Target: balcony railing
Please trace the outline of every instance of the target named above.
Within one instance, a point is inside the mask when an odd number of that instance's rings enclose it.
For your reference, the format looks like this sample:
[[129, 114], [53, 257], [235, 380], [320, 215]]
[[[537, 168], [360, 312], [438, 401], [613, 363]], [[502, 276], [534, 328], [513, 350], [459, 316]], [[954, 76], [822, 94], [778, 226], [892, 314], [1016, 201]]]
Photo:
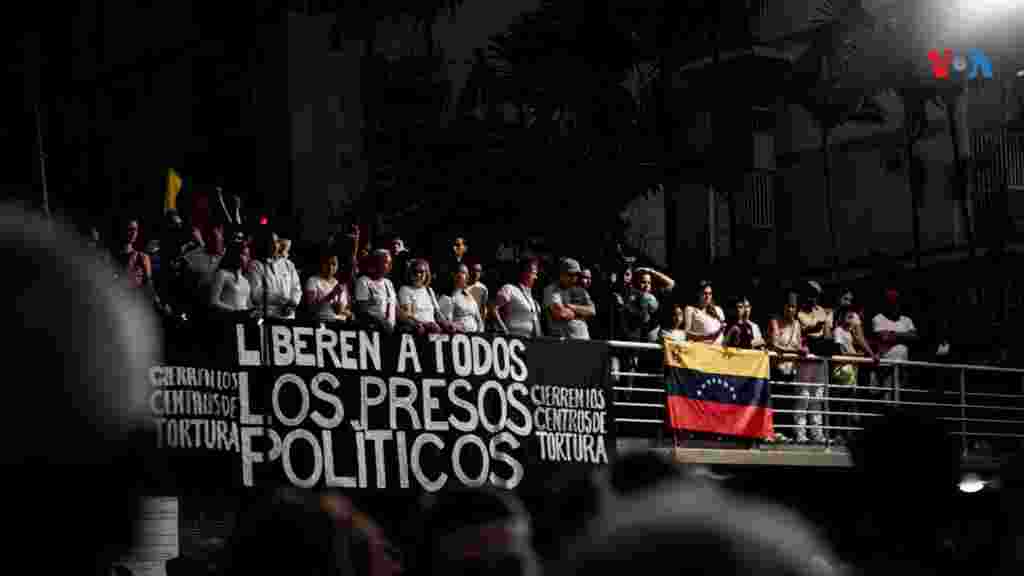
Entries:
[[[771, 353], [773, 365], [782, 360], [824, 365], [825, 382], [771, 380], [775, 429], [791, 437], [798, 426], [794, 418], [801, 412], [807, 415], [821, 414], [821, 428], [828, 437], [825, 443], [800, 445], [785, 443], [737, 443], [724, 438], [705, 440], [676, 440], [675, 447], [682, 457], [710, 463], [759, 463], [849, 465], [849, 452], [833, 439], [838, 433], [856, 433], [864, 429], [867, 420], [883, 416], [883, 410], [898, 407], [931, 416], [946, 424], [950, 433], [958, 438], [961, 455], [965, 462], [988, 463], [1024, 448], [1024, 370], [991, 366], [884, 360], [877, 364], [866, 358], [781, 355]], [[611, 348], [627, 357], [639, 357], [639, 361], [612, 371], [615, 395], [615, 416], [620, 438], [644, 439], [646, 444], [664, 448], [669, 446], [664, 437], [665, 390], [659, 368], [662, 346], [654, 343], [610, 341]], [[843, 385], [831, 382], [832, 368], [844, 364], [855, 365], [864, 375], [857, 384]], [[800, 391], [824, 388], [821, 406], [804, 411], [795, 409], [792, 404], [805, 398]]]

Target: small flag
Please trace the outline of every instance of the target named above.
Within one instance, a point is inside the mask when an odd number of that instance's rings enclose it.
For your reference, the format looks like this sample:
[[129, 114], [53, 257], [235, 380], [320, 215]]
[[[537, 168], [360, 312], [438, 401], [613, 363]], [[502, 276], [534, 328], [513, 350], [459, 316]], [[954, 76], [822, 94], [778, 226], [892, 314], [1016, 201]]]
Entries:
[[673, 429], [706, 432], [756, 438], [767, 438], [774, 435], [769, 383], [770, 360], [766, 352], [729, 348], [698, 343], [676, 343], [665, 340], [665, 374], [668, 422]]
[[179, 174], [173, 169], [169, 169], [168, 174], [165, 200], [164, 205], [164, 211], [177, 210], [177, 198], [183, 186], [183, 180]]

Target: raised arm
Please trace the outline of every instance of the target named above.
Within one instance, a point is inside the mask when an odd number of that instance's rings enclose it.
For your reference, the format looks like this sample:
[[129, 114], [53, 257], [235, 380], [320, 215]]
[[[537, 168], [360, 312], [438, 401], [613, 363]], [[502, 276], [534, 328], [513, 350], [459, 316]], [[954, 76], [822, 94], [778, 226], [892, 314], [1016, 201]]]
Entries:
[[670, 291], [674, 289], [675, 285], [675, 281], [667, 275], [659, 271], [652, 268], [645, 268], [647, 267], [636, 270], [636, 272], [645, 272], [650, 273], [655, 282], [658, 283], [663, 290]]

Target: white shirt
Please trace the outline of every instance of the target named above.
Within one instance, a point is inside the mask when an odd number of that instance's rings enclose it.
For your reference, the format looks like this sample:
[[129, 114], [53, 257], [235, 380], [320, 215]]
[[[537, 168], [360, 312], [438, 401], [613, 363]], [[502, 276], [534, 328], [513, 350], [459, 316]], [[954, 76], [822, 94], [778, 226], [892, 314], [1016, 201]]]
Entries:
[[840, 324], [833, 329], [833, 339], [838, 344], [842, 354], [848, 356], [856, 356], [860, 355], [854, 344], [852, 333]]
[[516, 336], [525, 337], [540, 335], [539, 324], [540, 306], [533, 297], [530, 289], [518, 284], [506, 284], [497, 293], [495, 299], [496, 308], [502, 311], [501, 315], [508, 332]]
[[392, 283], [389, 279], [385, 278], [374, 280], [364, 275], [357, 279], [354, 289], [356, 302], [367, 303], [367, 312], [374, 317], [384, 322], [388, 327], [393, 328], [396, 322], [397, 306], [397, 296]]
[[401, 287], [398, 293], [398, 302], [400, 306], [411, 306], [413, 318], [418, 322], [427, 323], [432, 322], [436, 322], [436, 310], [434, 298], [426, 286], [418, 288], [406, 285]]
[[467, 292], [457, 290], [450, 296], [444, 296], [439, 300], [442, 313], [451, 320], [459, 331], [468, 333], [483, 332], [483, 324], [478, 304], [475, 298]]
[[[723, 310], [719, 307], [715, 305], [715, 309], [718, 315], [722, 320], [715, 318], [708, 314], [702, 309], [694, 307], [687, 307], [688, 310], [693, 310], [692, 314], [693, 322], [689, 329], [695, 334], [703, 336], [707, 336], [719, 331], [722, 327], [725, 316]], [[717, 335], [717, 338], [711, 343], [721, 345], [724, 341], [724, 331]]]
[[249, 282], [252, 288], [252, 298], [253, 306], [262, 309], [264, 305], [264, 297], [266, 297], [266, 307], [269, 317], [294, 319], [294, 309], [287, 313], [285, 312], [286, 306], [297, 307], [301, 300], [302, 290], [300, 279], [293, 263], [285, 258], [275, 258], [269, 261], [263, 260], [253, 261], [248, 277]]
[[337, 296], [329, 300], [325, 299], [326, 295], [332, 292], [338, 284], [337, 280], [326, 280], [319, 276], [311, 276], [306, 283], [306, 293], [310, 292], [315, 293], [316, 303], [310, 303], [311, 307], [311, 311], [316, 318], [323, 321], [333, 321], [339, 319], [335, 311], [335, 306], [340, 304], [343, 307], [349, 303], [349, 293], [343, 284]]
[[[882, 332], [892, 332], [900, 334], [904, 334], [916, 331], [915, 325], [909, 317], [901, 316], [898, 321], [893, 321], [883, 314], [879, 313], [873, 319], [872, 324], [873, 329], [876, 334]], [[882, 357], [889, 359], [900, 360], [909, 360], [909, 350], [907, 346], [903, 344], [896, 344], [883, 353]]]
[[219, 270], [215, 273], [211, 290], [211, 306], [215, 308], [236, 311], [243, 311], [249, 309], [251, 290], [249, 282], [244, 275], [227, 270]]

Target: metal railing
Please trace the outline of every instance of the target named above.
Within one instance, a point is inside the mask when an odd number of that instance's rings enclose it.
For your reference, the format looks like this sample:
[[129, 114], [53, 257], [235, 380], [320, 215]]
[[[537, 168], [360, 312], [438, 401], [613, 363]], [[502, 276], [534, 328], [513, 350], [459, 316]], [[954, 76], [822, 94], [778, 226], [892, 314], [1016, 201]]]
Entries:
[[[774, 428], [786, 434], [794, 431], [799, 438], [779, 438], [770, 444], [788, 444], [807, 436], [807, 443], [829, 449], [844, 443], [848, 436], [864, 429], [864, 420], [884, 416], [879, 408], [906, 407], [920, 411], [948, 424], [950, 433], [958, 437], [962, 456], [994, 457], [1024, 449], [1024, 370], [991, 366], [886, 360], [875, 363], [871, 358], [782, 355], [769, 351], [772, 358], [771, 399], [775, 421]], [[661, 345], [656, 343], [608, 341], [613, 353], [612, 373], [615, 404], [615, 419], [621, 437], [656, 437], [661, 444], [666, 428]], [[847, 385], [834, 382], [833, 369], [842, 366], [856, 366], [854, 380]], [[781, 378], [776, 368], [783, 361], [797, 364], [795, 378]], [[814, 401], [820, 393], [820, 405]]]

